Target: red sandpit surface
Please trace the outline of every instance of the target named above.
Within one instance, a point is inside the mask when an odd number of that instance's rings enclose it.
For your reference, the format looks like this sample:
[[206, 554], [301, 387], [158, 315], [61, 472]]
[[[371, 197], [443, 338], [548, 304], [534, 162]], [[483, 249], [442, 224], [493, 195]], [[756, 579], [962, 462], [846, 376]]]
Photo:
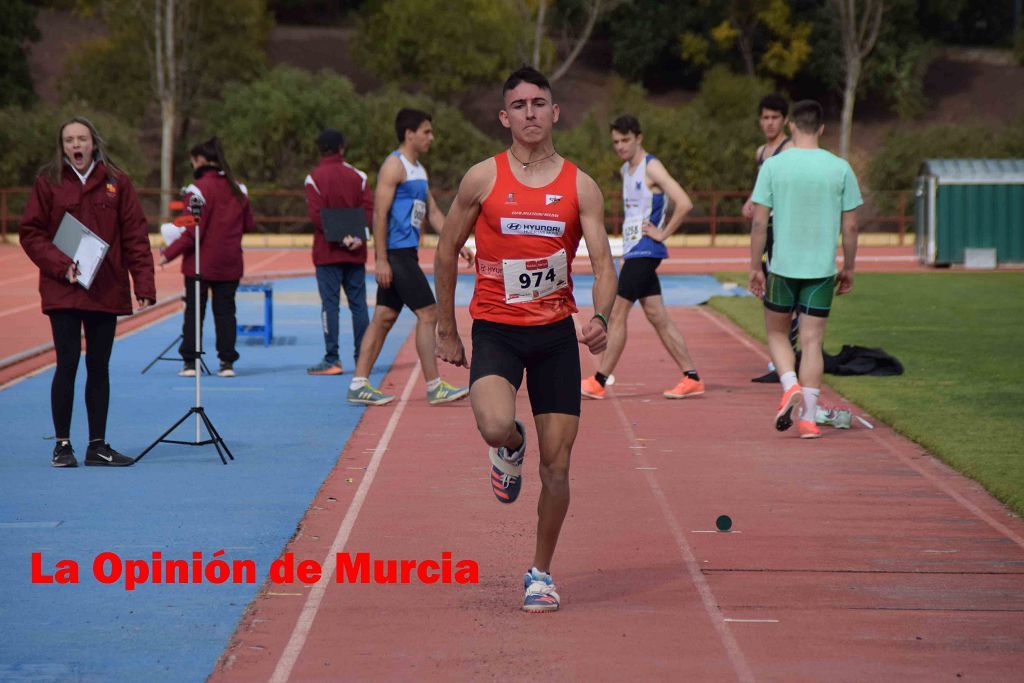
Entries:
[[[528, 443], [523, 494], [513, 506], [501, 506], [489, 491], [487, 456], [467, 402], [429, 407], [411, 340], [406, 341], [382, 388], [409, 398], [366, 412], [286, 550], [323, 563], [336, 539], [347, 539], [341, 550], [382, 559], [440, 560], [444, 551], [480, 564], [477, 585], [375, 584], [268, 585], [250, 606], [210, 680], [215, 681], [687, 680], [716, 681], [1010, 680], [1018, 677], [1024, 651], [1024, 524], [978, 488], [884, 426], [825, 429], [825, 438], [808, 441], [772, 428], [779, 387], [748, 382], [765, 370], [765, 351], [725, 320], [700, 308], [674, 308], [669, 313], [684, 332], [708, 388], [705, 396], [669, 402], [660, 393], [678, 380], [677, 370], [638, 310], [631, 316], [630, 340], [607, 400], [585, 402], [571, 470], [573, 500], [552, 570], [563, 600], [557, 615], [522, 614], [522, 575], [532, 560], [538, 480], [536, 438], [524, 387], [517, 411], [527, 418]], [[731, 533], [713, 531], [719, 514], [733, 517]], [[447, 368], [442, 374], [455, 383], [467, 382], [467, 371]], [[843, 402], [826, 388], [821, 399], [830, 405]], [[593, 371], [593, 362], [584, 351], [583, 371]], [[462, 311], [460, 325], [466, 334], [470, 323]]]

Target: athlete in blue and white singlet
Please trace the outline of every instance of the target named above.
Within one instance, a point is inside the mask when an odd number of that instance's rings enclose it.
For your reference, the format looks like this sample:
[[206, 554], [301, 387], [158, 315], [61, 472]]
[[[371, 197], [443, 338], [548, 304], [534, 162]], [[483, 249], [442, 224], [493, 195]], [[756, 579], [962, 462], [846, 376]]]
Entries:
[[[656, 271], [662, 260], [669, 255], [664, 241], [681, 226], [684, 217], [693, 207], [687, 194], [656, 157], [643, 149], [643, 136], [637, 118], [625, 114], [611, 125], [612, 148], [623, 163], [620, 170], [623, 182], [623, 261], [619, 274], [617, 294], [609, 323], [608, 345], [595, 374], [581, 381], [581, 394], [587, 398], [600, 399], [605, 398], [605, 386], [624, 349], [627, 335], [626, 321], [633, 305], [639, 300], [649, 322], [655, 327], [659, 338], [684, 376], [674, 387], [664, 391], [663, 396], [672, 400], [702, 395], [705, 387], [690, 356], [683, 337], [667, 313], [661, 294], [660, 281]], [[671, 218], [666, 217], [667, 200], [671, 200], [673, 207]]]
[[643, 226], [649, 222], [660, 230], [664, 228], [665, 220], [665, 196], [663, 192], [654, 192], [647, 181], [647, 171], [648, 163], [656, 158], [653, 154], [646, 154], [634, 170], [630, 171], [630, 161], [625, 161], [620, 170], [623, 180], [623, 202], [624, 212], [623, 235], [623, 258], [627, 259], [641, 257], [663, 259], [668, 256], [667, 248], [663, 242], [656, 241], [643, 233]]
[[[454, 386], [441, 379], [434, 350], [436, 319], [436, 304], [433, 292], [417, 258], [422, 226], [427, 222], [440, 234], [446, 218], [429, 192], [427, 172], [419, 161], [420, 156], [428, 152], [433, 141], [431, 117], [428, 113], [414, 109], [401, 109], [396, 116], [395, 129], [400, 147], [387, 156], [378, 173], [374, 204], [373, 227], [377, 297], [373, 317], [365, 333], [348, 393], [348, 402], [366, 405], [384, 405], [396, 399], [369, 384], [368, 377], [386, 338], [403, 308], [409, 308], [416, 316], [416, 348], [426, 385], [428, 402], [433, 405], [459, 400], [468, 396], [468, 388]], [[472, 265], [472, 250], [466, 248], [462, 255]]]
[[429, 200], [428, 179], [426, 171], [419, 161], [411, 162], [397, 149], [390, 154], [399, 159], [405, 172], [405, 179], [396, 186], [388, 218], [387, 249], [415, 248], [419, 246], [421, 226], [427, 214]]

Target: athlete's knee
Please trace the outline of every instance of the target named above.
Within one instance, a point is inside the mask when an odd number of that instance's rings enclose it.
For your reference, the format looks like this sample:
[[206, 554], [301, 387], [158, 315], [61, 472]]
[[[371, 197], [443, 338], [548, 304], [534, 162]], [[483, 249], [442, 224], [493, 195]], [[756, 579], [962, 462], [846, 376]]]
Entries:
[[395, 323], [398, 317], [398, 312], [386, 307], [378, 307], [379, 310], [375, 311], [373, 319], [373, 323], [375, 323], [385, 332], [389, 331]]
[[644, 311], [648, 321], [657, 329], [663, 329], [668, 325], [669, 321], [666, 311], [662, 308], [645, 306]]
[[484, 440], [490, 447], [497, 448], [506, 445], [511, 438], [515, 429], [514, 419], [506, 419], [495, 415], [477, 416], [477, 424], [478, 430]]
[[420, 309], [415, 312], [418, 320], [421, 324], [428, 325], [436, 325], [437, 317], [436, 305], [430, 305]]
[[547, 463], [541, 463], [540, 468], [540, 475], [543, 485], [550, 490], [558, 491], [563, 489], [567, 490], [569, 485], [569, 458], [558, 458], [555, 461]]

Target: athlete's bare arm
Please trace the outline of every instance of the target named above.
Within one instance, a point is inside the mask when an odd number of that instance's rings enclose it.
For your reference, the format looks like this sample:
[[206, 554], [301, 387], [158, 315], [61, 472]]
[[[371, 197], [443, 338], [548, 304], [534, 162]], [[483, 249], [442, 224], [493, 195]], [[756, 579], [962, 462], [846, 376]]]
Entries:
[[[616, 295], [617, 279], [611, 255], [604, 219], [604, 203], [600, 189], [594, 180], [582, 171], [577, 171], [577, 193], [580, 209], [580, 220], [583, 236], [587, 246], [594, 277], [592, 296], [595, 313], [601, 313], [607, 321]], [[607, 325], [595, 316], [583, 326], [578, 338], [595, 355], [602, 353], [607, 345]]]
[[851, 291], [853, 287], [855, 262], [858, 239], [857, 209], [843, 212], [842, 216], [841, 231], [844, 260], [843, 267], [838, 276], [837, 289], [837, 294], [842, 295]]
[[[443, 232], [446, 219], [444, 214], [440, 209], [435, 200], [431, 192], [428, 192], [428, 212], [430, 227], [440, 236]], [[466, 261], [468, 266], [472, 266], [474, 259], [474, 251], [470, 248], [466, 246], [462, 246], [459, 253]]]
[[685, 217], [693, 208], [693, 204], [687, 193], [671, 175], [658, 159], [652, 159], [647, 165], [646, 173], [652, 184], [666, 194], [673, 206], [672, 216], [663, 229], [659, 229], [648, 221], [643, 228], [644, 234], [659, 242], [663, 242], [670, 236], [675, 233], [682, 224]]
[[496, 164], [492, 158], [474, 165], [465, 175], [446, 219], [440, 236], [435, 255], [434, 273], [438, 315], [436, 355], [444, 361], [459, 366], [468, 367], [469, 363], [457, 327], [455, 316], [454, 299], [459, 251], [463, 249], [479, 214], [482, 202], [493, 187], [496, 177]]
[[761, 267], [762, 258], [767, 240], [767, 225], [771, 208], [761, 204], [753, 203], [754, 208], [751, 232], [751, 251], [750, 272], [748, 284], [749, 291], [756, 296], [763, 297], [765, 292], [765, 277]]
[[374, 199], [373, 229], [376, 281], [380, 287], [390, 287], [392, 280], [392, 273], [387, 254], [388, 228], [388, 218], [398, 185], [405, 180], [405, 173], [404, 168], [397, 157], [389, 155], [381, 167], [378, 176]]
[[[750, 220], [753, 218], [754, 210], [754, 204], [749, 195], [742, 209], [742, 214], [746, 219]], [[755, 162], [762, 157], [761, 156], [766, 145], [760, 145], [755, 152]]]

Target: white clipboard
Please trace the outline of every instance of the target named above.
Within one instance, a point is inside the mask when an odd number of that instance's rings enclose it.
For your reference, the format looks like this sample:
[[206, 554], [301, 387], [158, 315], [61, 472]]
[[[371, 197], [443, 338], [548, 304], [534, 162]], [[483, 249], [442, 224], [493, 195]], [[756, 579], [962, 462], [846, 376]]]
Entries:
[[109, 248], [109, 244], [93, 232], [69, 213], [65, 213], [53, 241], [54, 245], [75, 262], [78, 270], [77, 282], [85, 289], [89, 289]]

